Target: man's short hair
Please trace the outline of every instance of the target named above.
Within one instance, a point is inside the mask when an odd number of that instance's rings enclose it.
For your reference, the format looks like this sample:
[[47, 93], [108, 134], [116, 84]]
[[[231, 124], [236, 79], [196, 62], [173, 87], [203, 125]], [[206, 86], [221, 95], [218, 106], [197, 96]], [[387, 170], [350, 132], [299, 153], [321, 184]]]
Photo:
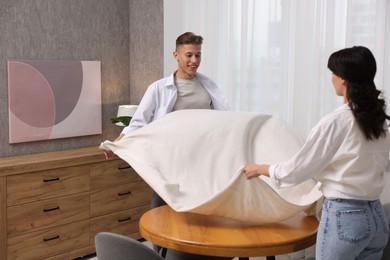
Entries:
[[186, 32], [179, 36], [176, 40], [176, 48], [181, 45], [189, 44], [200, 45], [203, 43], [203, 37], [199, 35], [195, 35], [194, 33], [190, 32]]

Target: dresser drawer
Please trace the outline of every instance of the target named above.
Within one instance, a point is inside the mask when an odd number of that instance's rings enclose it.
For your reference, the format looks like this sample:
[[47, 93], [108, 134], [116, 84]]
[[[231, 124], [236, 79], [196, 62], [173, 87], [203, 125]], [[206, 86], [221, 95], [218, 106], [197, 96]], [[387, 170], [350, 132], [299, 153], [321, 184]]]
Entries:
[[7, 212], [7, 232], [8, 236], [14, 236], [22, 233], [35, 231], [44, 228], [48, 228], [85, 219], [89, 219], [89, 193], [87, 192], [78, 194], [52, 199], [26, 204], [8, 207]]
[[91, 190], [94, 191], [107, 188], [114, 187], [121, 184], [139, 181], [142, 180], [136, 172], [125, 162], [121, 160], [117, 160], [113, 161], [109, 161], [92, 165], [91, 168]]
[[7, 206], [21, 204], [34, 201], [67, 195], [83, 192], [89, 190], [89, 174], [90, 166], [85, 165], [83, 166], [78, 166], [28, 173], [17, 175], [7, 176]]
[[90, 196], [91, 200], [91, 217], [93, 217], [117, 211], [147, 204], [150, 205], [152, 191], [150, 187], [143, 181], [120, 185], [113, 188], [91, 192]]
[[89, 245], [89, 220], [77, 222], [70, 224], [61, 226], [54, 228], [35, 232], [24, 235], [14, 237], [7, 239], [7, 259], [30, 259], [28, 260], [43, 259], [80, 248], [85, 247]]
[[138, 232], [139, 230], [139, 219], [144, 213], [150, 209], [150, 204], [138, 207], [137, 207], [122, 211], [93, 218], [90, 221], [90, 243], [94, 245], [94, 239], [96, 234], [103, 231], [116, 233], [132, 237], [136, 239], [142, 238], [141, 237]]

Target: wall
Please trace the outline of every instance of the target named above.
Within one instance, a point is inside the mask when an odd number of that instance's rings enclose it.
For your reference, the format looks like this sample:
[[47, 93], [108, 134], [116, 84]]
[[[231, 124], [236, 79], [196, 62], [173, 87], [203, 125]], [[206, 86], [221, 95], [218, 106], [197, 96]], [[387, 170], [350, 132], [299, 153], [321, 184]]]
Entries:
[[[162, 76], [163, 66], [163, 48], [162, 44], [163, 34], [163, 1], [139, 0], [33, 0], [0, 0], [0, 116], [2, 124], [0, 126], [0, 157], [4, 157], [92, 146], [97, 146], [103, 140], [116, 138], [121, 129], [111, 123], [109, 119], [116, 116], [118, 104], [138, 104], [148, 84]], [[8, 140], [8, 116], [7, 61], [12, 59], [65, 60], [101, 60], [102, 110], [103, 134], [97, 135], [15, 144], [9, 145]]]
[[163, 0], [134, 0], [130, 2], [130, 100], [132, 104], [138, 104], [148, 86], [155, 81], [163, 77], [164, 64], [163, 63], [164, 55], [163, 51], [164, 37], [164, 12], [163, 8], [164, 2]]

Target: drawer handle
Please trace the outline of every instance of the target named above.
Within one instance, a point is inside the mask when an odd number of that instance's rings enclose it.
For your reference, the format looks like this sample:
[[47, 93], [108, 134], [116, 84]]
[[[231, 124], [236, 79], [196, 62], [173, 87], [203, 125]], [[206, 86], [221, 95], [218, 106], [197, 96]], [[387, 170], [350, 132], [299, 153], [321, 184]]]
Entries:
[[125, 165], [127, 166], [120, 166], [119, 165], [118, 170], [122, 170], [132, 168], [130, 165]]
[[58, 235], [55, 236], [47, 238], [44, 238], [43, 241], [46, 242], [53, 240], [59, 239], [61, 237]]
[[133, 192], [129, 191], [127, 192], [119, 192], [118, 195], [119, 196], [129, 195]]
[[52, 178], [48, 178], [43, 180], [43, 182], [48, 183], [46, 182], [51, 182], [58, 181], [61, 179], [59, 177], [56, 177]]
[[121, 222], [123, 222], [131, 220], [131, 217], [125, 217], [127, 218], [119, 219], [118, 220], [119, 224]]
[[56, 207], [51, 208], [43, 209], [44, 212], [48, 212], [58, 210], [61, 208], [58, 206]]

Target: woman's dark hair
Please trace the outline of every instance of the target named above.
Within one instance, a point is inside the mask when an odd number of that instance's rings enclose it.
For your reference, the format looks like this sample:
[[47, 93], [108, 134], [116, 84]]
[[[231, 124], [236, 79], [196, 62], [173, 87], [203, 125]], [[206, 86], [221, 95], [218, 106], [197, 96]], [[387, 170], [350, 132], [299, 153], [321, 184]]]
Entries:
[[374, 56], [368, 48], [361, 46], [355, 46], [355, 47], [343, 49], [333, 53], [329, 58], [328, 63], [328, 68], [336, 75], [346, 80], [347, 82], [347, 96], [348, 104], [352, 111], [354, 116], [357, 121], [367, 140], [377, 139], [381, 136], [387, 134], [384, 125], [385, 121], [390, 119], [390, 118], [386, 113], [386, 104], [382, 94], [375, 86], [374, 79], [376, 72], [376, 62]]

